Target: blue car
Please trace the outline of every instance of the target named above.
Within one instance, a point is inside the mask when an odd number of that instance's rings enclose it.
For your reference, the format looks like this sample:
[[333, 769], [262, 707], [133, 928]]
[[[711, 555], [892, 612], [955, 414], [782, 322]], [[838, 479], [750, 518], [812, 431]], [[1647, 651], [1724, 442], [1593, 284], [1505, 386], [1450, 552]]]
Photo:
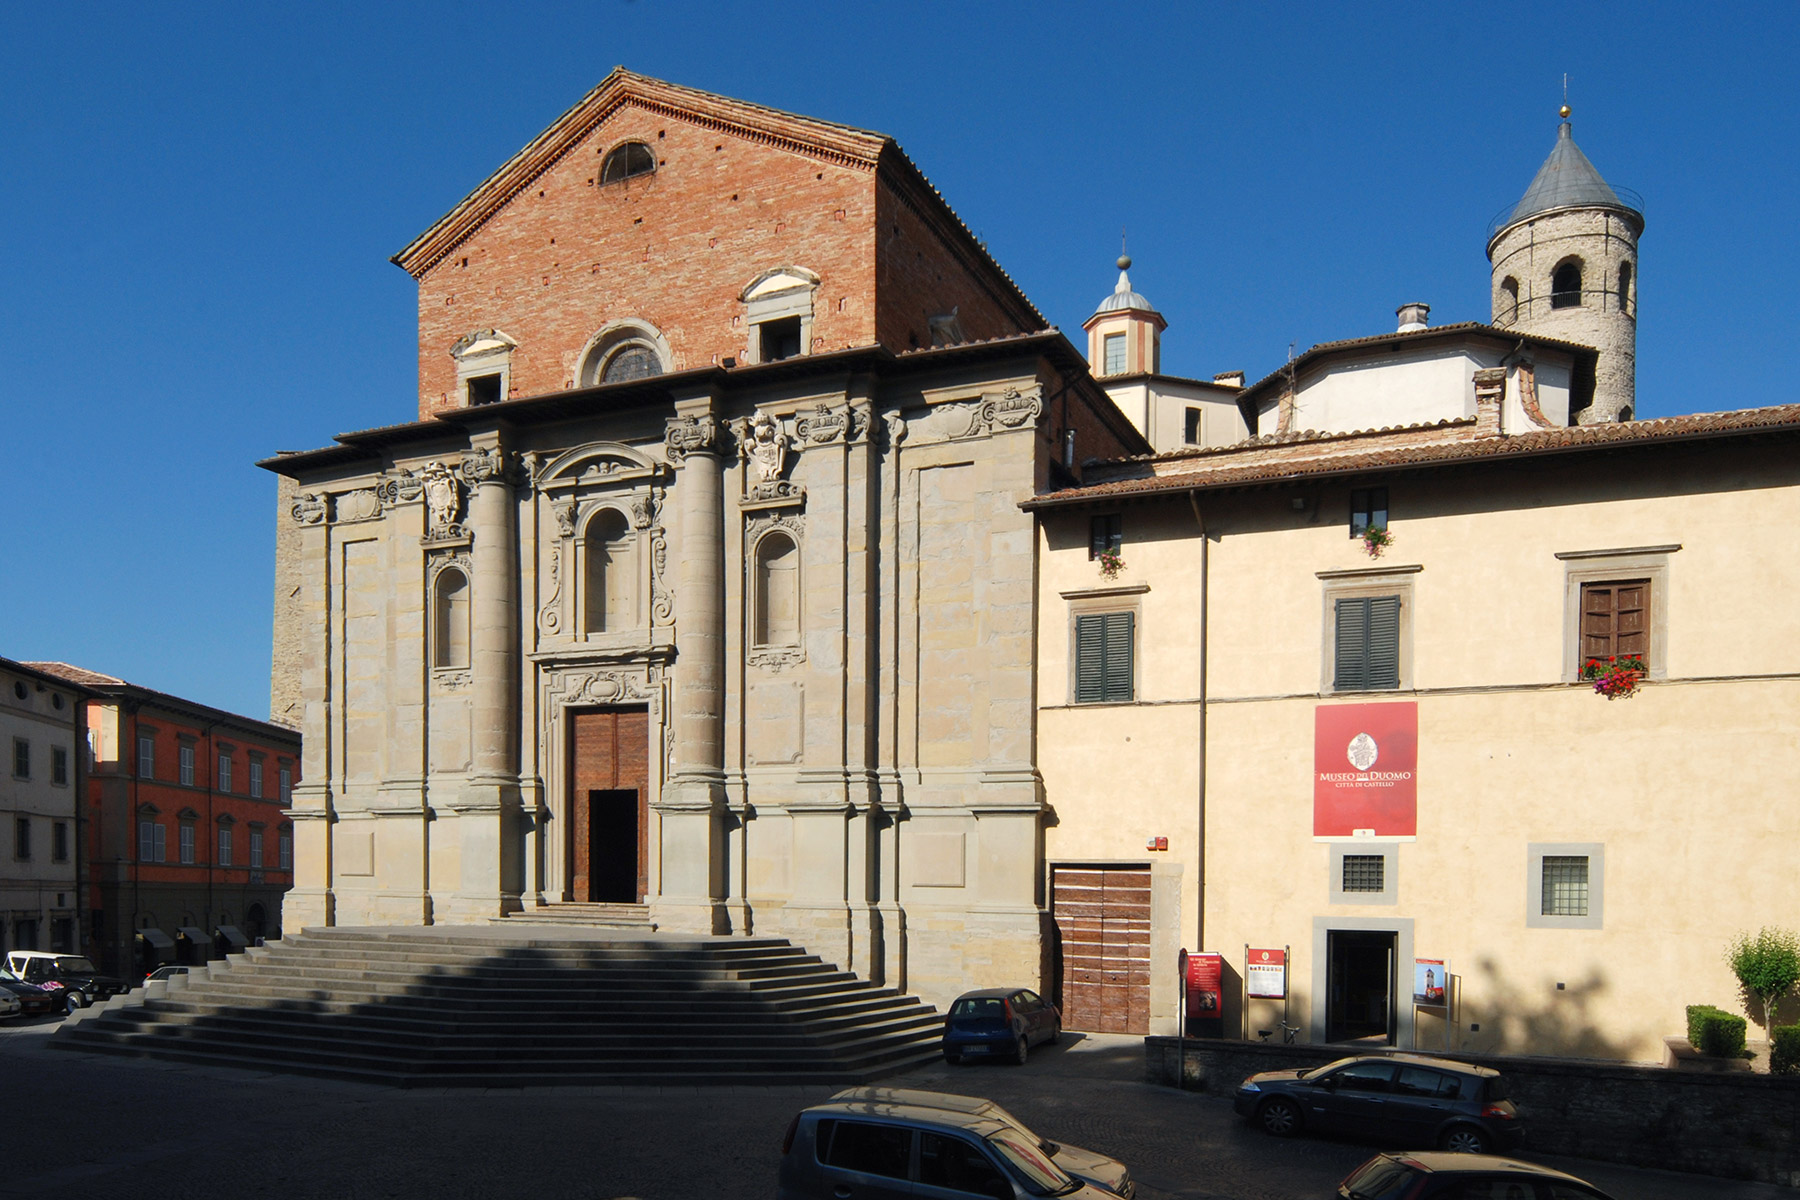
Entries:
[[995, 988], [967, 992], [954, 1001], [945, 1022], [942, 1047], [945, 1060], [953, 1065], [971, 1058], [995, 1058], [1023, 1065], [1027, 1060], [1030, 1046], [1042, 1042], [1056, 1043], [1061, 1037], [1061, 1019], [1057, 1008], [1028, 988]]

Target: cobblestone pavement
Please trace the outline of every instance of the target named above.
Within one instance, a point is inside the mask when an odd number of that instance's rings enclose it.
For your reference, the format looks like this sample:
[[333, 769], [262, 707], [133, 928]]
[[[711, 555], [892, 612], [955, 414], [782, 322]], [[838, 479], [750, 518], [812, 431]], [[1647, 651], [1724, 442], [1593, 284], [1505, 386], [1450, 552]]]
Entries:
[[[411, 1091], [47, 1049], [55, 1017], [0, 1027], [0, 1196], [106, 1196], [310, 1200], [454, 1199], [589, 1200], [772, 1197], [782, 1136], [792, 1112], [832, 1091], [822, 1087], [570, 1088]], [[1333, 1196], [1337, 1182], [1373, 1148], [1348, 1142], [1266, 1139], [1233, 1116], [1228, 1098], [1184, 1093], [1142, 1082], [1142, 1045], [1136, 1038], [1068, 1035], [1061, 1047], [1039, 1049], [1026, 1067], [933, 1065], [886, 1082], [992, 1097], [1044, 1135], [1116, 1155], [1131, 1167], [1144, 1198], [1283, 1200]], [[1794, 1200], [1781, 1188], [1572, 1160], [1548, 1160], [1628, 1200]]]

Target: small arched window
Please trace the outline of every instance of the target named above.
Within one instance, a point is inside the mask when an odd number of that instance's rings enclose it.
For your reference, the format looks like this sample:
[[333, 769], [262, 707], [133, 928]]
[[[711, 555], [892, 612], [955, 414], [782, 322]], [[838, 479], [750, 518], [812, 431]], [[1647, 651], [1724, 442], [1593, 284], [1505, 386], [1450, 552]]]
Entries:
[[613, 383], [653, 377], [663, 373], [661, 361], [655, 350], [645, 345], [634, 342], [626, 344], [605, 360], [599, 383]]
[[1504, 278], [1500, 286], [1501, 295], [1496, 314], [1497, 322], [1502, 325], [1509, 325], [1516, 319], [1519, 301], [1519, 285], [1516, 278], [1509, 276]]
[[1633, 265], [1629, 260], [1620, 264], [1618, 287], [1618, 302], [1620, 311], [1628, 314], [1632, 313], [1631, 296], [1631, 287], [1633, 271]]
[[600, 182], [605, 185], [652, 173], [656, 167], [654, 155], [648, 146], [640, 142], [627, 142], [616, 147], [607, 154], [603, 161]]
[[450, 568], [440, 572], [436, 580], [436, 594], [434, 598], [434, 639], [433, 666], [440, 668], [465, 667], [469, 665], [470, 612], [468, 579], [460, 569]]
[[758, 541], [755, 554], [754, 625], [754, 643], [760, 646], [796, 645], [799, 641], [799, 556], [796, 544], [786, 534], [772, 533]]
[[614, 632], [636, 627], [636, 588], [632, 569], [633, 549], [631, 533], [624, 515], [616, 509], [602, 509], [589, 523], [584, 543], [585, 563], [584, 630], [588, 633]]
[[1569, 260], [1558, 266], [1553, 273], [1551, 303], [1552, 309], [1580, 306], [1582, 302], [1582, 266], [1578, 260]]

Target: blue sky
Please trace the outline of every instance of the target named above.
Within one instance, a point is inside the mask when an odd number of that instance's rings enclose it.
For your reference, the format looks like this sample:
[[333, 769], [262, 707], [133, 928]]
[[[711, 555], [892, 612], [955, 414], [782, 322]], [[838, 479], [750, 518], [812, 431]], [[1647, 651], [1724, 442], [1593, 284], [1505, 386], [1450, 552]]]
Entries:
[[378, 4], [41, 4], [10, 12], [0, 80], [0, 323], [12, 344], [0, 381], [10, 479], [0, 491], [0, 657], [65, 660], [252, 716], [267, 714], [275, 480], [251, 464], [277, 450], [323, 446], [337, 432], [410, 420], [416, 411], [412, 281], [387, 260], [615, 66], [893, 135], [1055, 325], [1073, 333], [1112, 286], [1121, 225], [1128, 229], [1135, 285], [1168, 317], [1164, 369], [1203, 377], [1240, 367], [1256, 378], [1308, 344], [1390, 330], [1400, 302], [1429, 301], [1434, 324], [1488, 316], [1484, 230], [1518, 196], [1552, 146], [1566, 71], [1577, 140], [1604, 175], [1647, 199], [1640, 263], [1639, 410], [1646, 417], [1795, 400], [1785, 353], [1794, 343], [1800, 83], [1791, 69], [1800, 5], [1420, 5], [760, 4], [612, 0], [589, 4]]

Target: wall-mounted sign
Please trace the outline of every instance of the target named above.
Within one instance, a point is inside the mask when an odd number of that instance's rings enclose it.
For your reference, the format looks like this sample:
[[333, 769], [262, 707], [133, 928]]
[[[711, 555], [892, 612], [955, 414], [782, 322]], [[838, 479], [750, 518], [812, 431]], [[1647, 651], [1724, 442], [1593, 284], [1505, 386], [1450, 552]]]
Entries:
[[1320, 706], [1315, 713], [1314, 834], [1315, 838], [1416, 837], [1417, 702]]
[[1286, 999], [1286, 951], [1282, 949], [1261, 949], [1251, 948], [1246, 951], [1246, 995], [1250, 998]]
[[1446, 1002], [1447, 960], [1425, 958], [1415, 959], [1413, 998], [1414, 1006], [1429, 1007], [1443, 1007]]
[[1221, 1015], [1222, 991], [1222, 957], [1214, 953], [1197, 953], [1188, 955], [1186, 984], [1187, 992], [1187, 1011], [1189, 1018], [1216, 1018]]

